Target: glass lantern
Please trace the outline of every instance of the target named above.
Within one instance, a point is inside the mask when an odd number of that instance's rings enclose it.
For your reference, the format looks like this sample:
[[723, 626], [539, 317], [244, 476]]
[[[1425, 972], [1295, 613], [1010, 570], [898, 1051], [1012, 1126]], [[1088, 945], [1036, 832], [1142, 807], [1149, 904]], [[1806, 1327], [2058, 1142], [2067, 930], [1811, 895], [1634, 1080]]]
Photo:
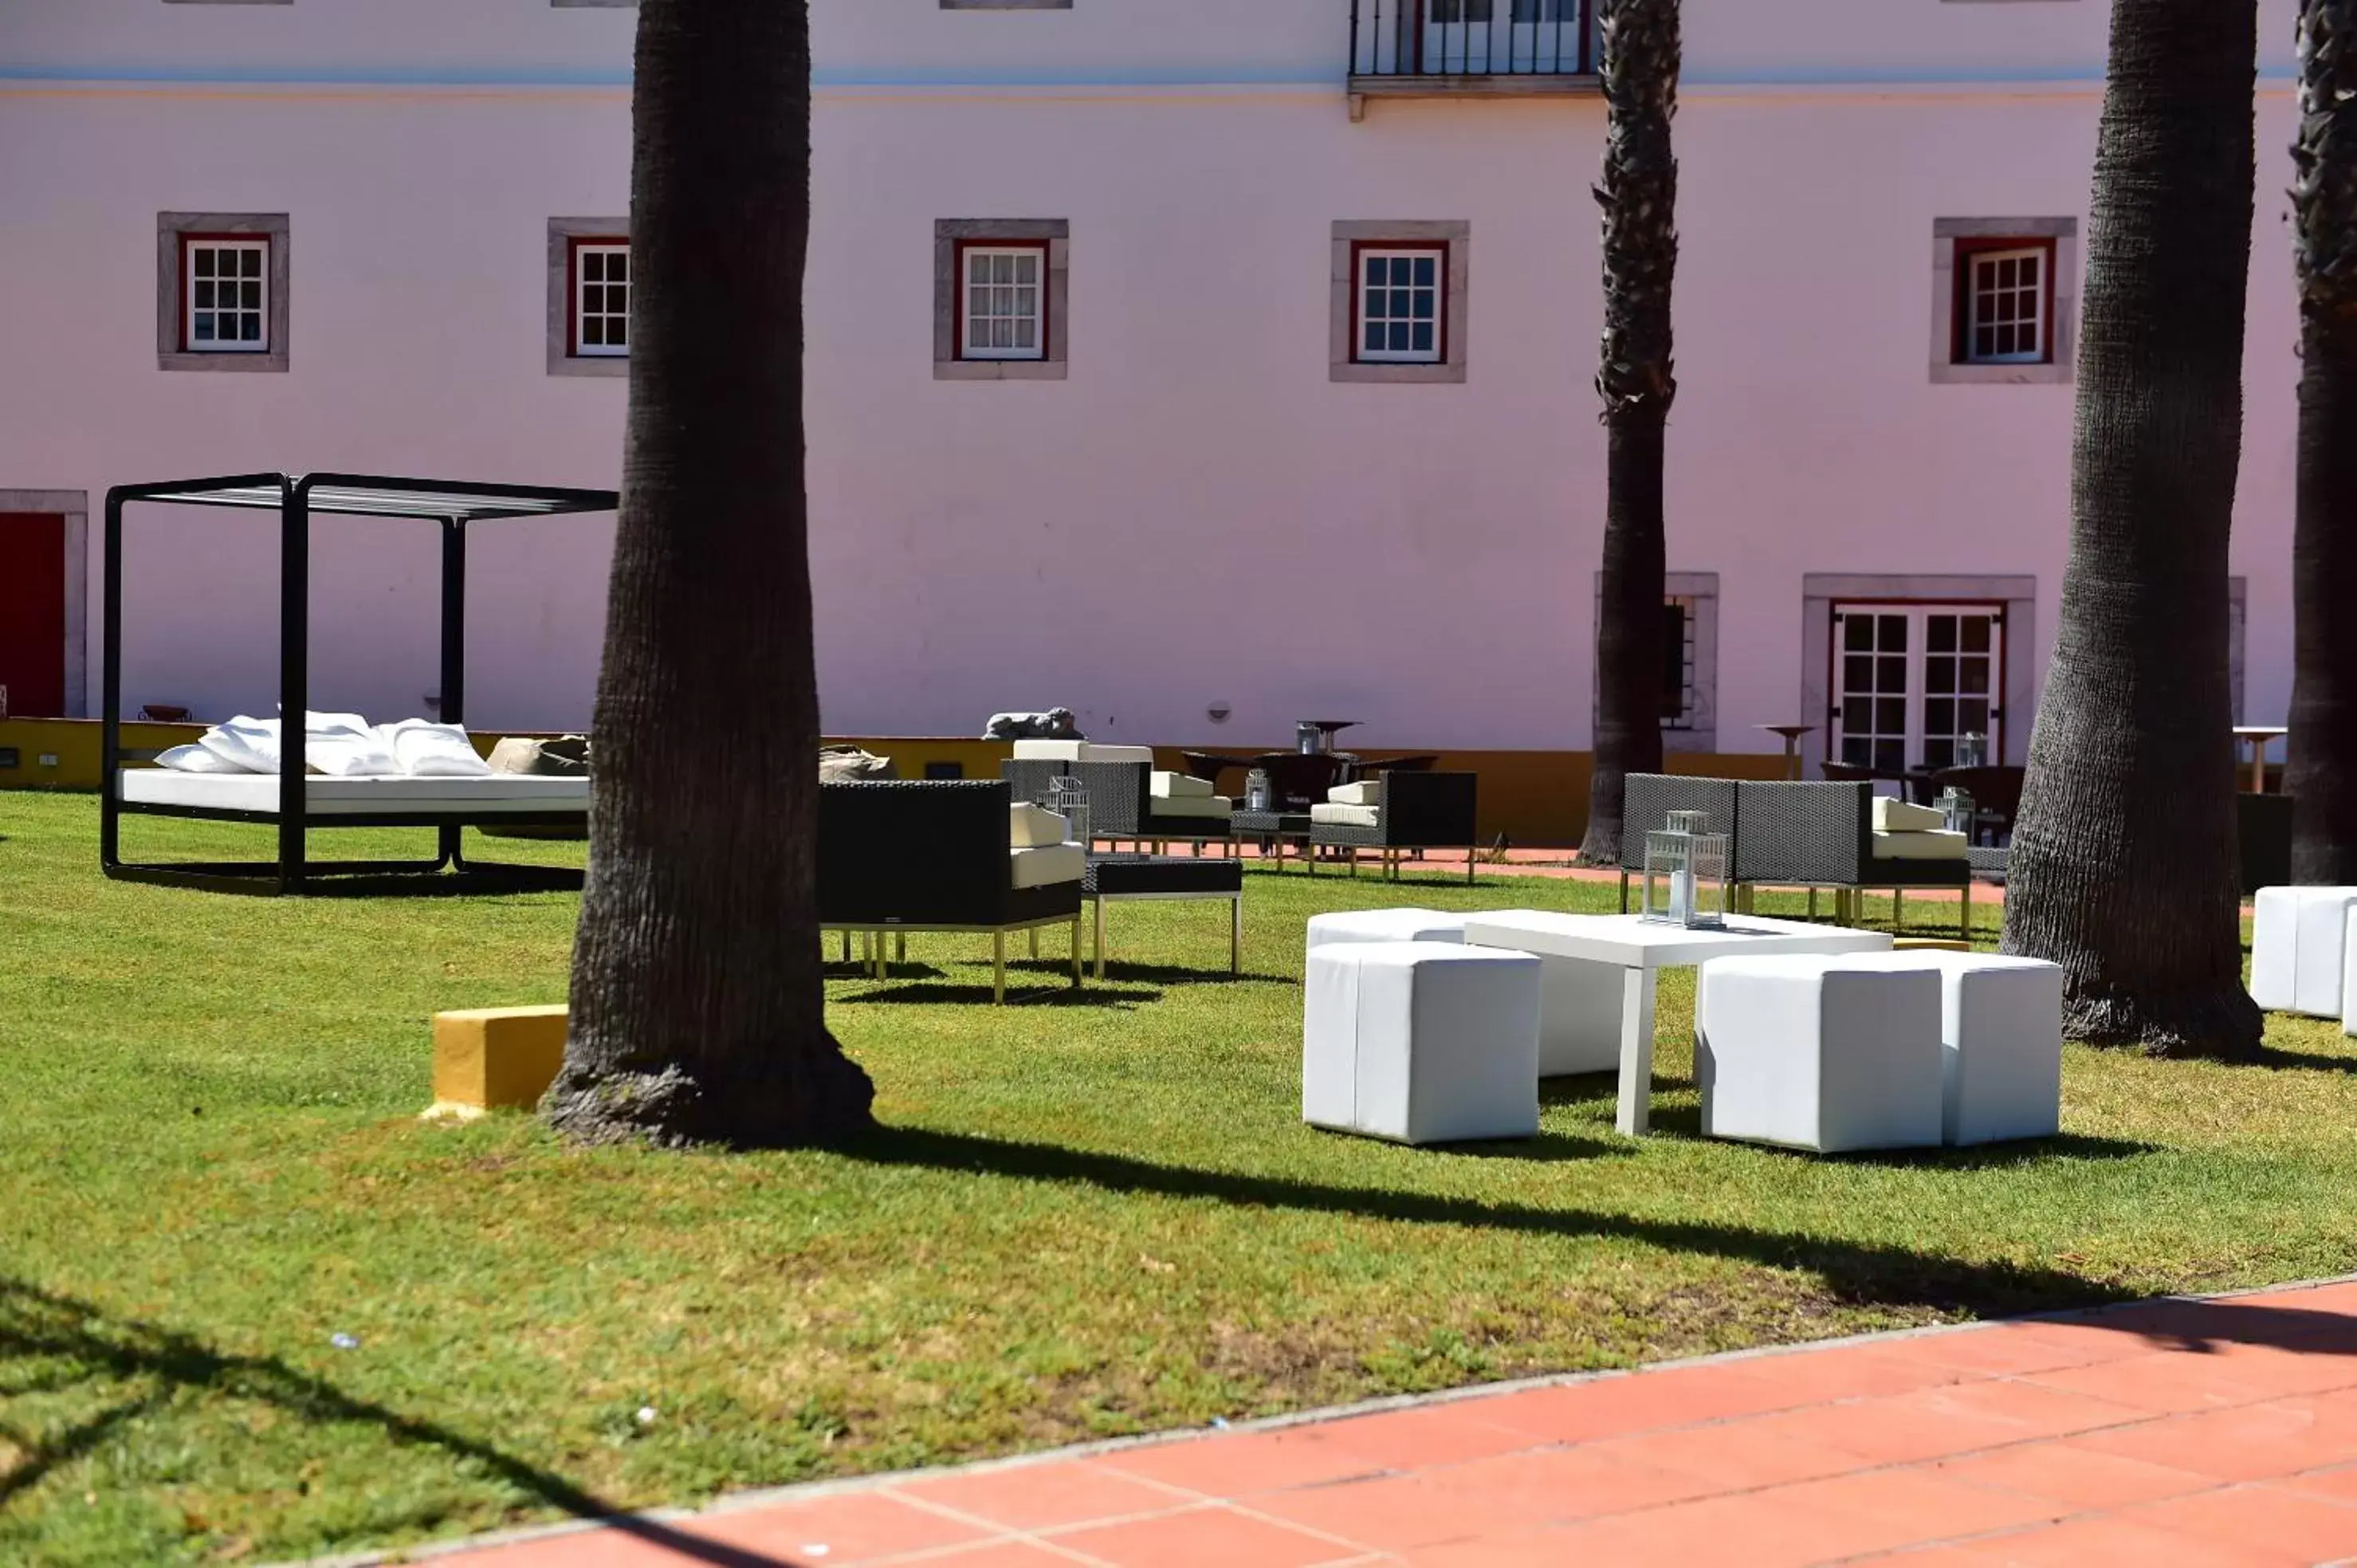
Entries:
[[1641, 918], [1692, 929], [1723, 929], [1729, 902], [1729, 844], [1727, 835], [1710, 832], [1707, 813], [1697, 811], [1670, 812], [1665, 828], [1647, 832]]
[[1943, 790], [1934, 805], [1942, 812], [1945, 831], [1964, 832], [1969, 838], [1974, 830], [1975, 802], [1972, 795], [1952, 785]]
[[1264, 769], [1253, 768], [1246, 774], [1244, 789], [1244, 804], [1247, 811], [1263, 813], [1273, 809], [1273, 791], [1270, 777]]
[[1954, 766], [1973, 768], [1986, 766], [1987, 758], [1987, 737], [1983, 732], [1967, 732], [1959, 737], [1955, 748]]
[[1053, 778], [1039, 804], [1066, 819], [1066, 843], [1079, 844], [1085, 850], [1092, 845], [1089, 798], [1082, 780], [1070, 777]]

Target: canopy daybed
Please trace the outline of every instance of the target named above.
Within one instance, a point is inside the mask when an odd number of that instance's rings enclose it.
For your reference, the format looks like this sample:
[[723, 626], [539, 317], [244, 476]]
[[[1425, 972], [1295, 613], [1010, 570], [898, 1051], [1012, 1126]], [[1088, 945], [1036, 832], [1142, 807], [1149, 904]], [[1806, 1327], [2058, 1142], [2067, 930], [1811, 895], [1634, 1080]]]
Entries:
[[[114, 487], [107, 494], [104, 523], [102, 866], [108, 877], [226, 891], [286, 895], [320, 891], [486, 891], [580, 886], [578, 869], [469, 862], [463, 854], [461, 834], [466, 826], [577, 827], [587, 814], [587, 779], [500, 774], [486, 778], [330, 778], [285, 767], [276, 774], [200, 774], [124, 767], [157, 755], [122, 745], [123, 510], [130, 502], [274, 510], [280, 514], [278, 711], [299, 725], [308, 708], [310, 520], [318, 514], [435, 522], [442, 529], [439, 719], [464, 724], [467, 529], [477, 521], [614, 510], [619, 499], [613, 492], [342, 474], [251, 475]], [[120, 854], [120, 821], [126, 814], [275, 825], [277, 852], [274, 861], [125, 862]], [[306, 831], [317, 827], [414, 827], [438, 830], [437, 859], [314, 861], [307, 854]], [[290, 733], [287, 753], [302, 755]]]

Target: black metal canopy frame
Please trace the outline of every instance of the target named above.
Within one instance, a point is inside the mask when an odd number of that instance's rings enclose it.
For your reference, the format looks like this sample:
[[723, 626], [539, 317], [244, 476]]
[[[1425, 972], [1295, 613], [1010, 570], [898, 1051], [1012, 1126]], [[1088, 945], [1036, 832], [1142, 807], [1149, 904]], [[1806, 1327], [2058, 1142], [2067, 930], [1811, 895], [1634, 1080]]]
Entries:
[[[565, 868], [468, 862], [461, 850], [464, 826], [578, 827], [581, 813], [480, 810], [452, 801], [314, 818], [308, 811], [300, 734], [308, 707], [310, 532], [314, 514], [430, 521], [441, 526], [440, 720], [464, 723], [467, 528], [478, 521], [615, 510], [619, 499], [613, 492], [328, 473], [261, 474], [114, 487], [105, 499], [103, 580], [103, 785], [101, 841], [102, 867], [108, 877], [226, 891], [285, 895], [323, 891], [498, 891], [578, 888], [583, 873]], [[279, 512], [279, 712], [285, 729], [275, 811], [125, 801], [120, 783], [124, 763], [153, 759], [155, 752], [126, 749], [122, 743], [123, 514], [131, 502], [272, 510]], [[127, 813], [276, 825], [277, 858], [268, 861], [125, 863], [119, 853], [119, 823]], [[314, 861], [307, 856], [306, 831], [311, 827], [430, 827], [438, 831], [436, 860]]]

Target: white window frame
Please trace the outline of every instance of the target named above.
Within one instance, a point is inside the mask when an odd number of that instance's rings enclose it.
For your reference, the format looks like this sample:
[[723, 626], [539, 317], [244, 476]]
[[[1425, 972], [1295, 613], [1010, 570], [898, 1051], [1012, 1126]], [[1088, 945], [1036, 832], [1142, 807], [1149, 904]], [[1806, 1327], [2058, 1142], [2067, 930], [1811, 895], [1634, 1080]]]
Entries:
[[[1934, 221], [1930, 348], [1930, 381], [1942, 385], [2069, 385], [2073, 379], [2080, 264], [2076, 217], [1935, 218]], [[2050, 266], [2040, 309], [2040, 354], [1980, 360], [1966, 358], [1971, 263], [1976, 255], [2034, 247], [2050, 247]]]
[[[272, 242], [268, 235], [182, 235], [181, 240], [180, 286], [180, 352], [191, 354], [269, 354], [273, 352]], [[214, 277], [199, 278], [197, 268], [199, 252], [257, 256], [260, 262], [253, 280], [244, 278], [242, 263], [237, 285], [251, 281], [257, 285], [258, 303], [251, 307], [242, 304], [223, 307], [219, 303], [199, 305], [197, 293], [200, 284], [219, 285], [218, 263]], [[219, 316], [256, 317], [259, 333], [258, 338], [226, 339], [218, 337]], [[215, 336], [199, 338], [197, 320], [200, 311], [215, 317]]]
[[[2054, 246], [2040, 240], [2015, 247], [1965, 251], [1959, 254], [1964, 316], [1958, 362], [1968, 365], [2045, 364], [2051, 356], [2051, 324], [2048, 305], [2053, 284]], [[2029, 349], [1982, 354], [1975, 348], [1982, 330], [1996, 332], [2009, 325], [2018, 329], [2025, 318], [2018, 313], [2010, 322], [1983, 317], [1991, 305], [2001, 296], [2011, 295], [2018, 306], [2026, 296], [2032, 336]], [[2008, 287], [1992, 277], [1984, 288], [1984, 268], [1993, 273], [2007, 263], [2030, 263], [2037, 270], [2036, 281], [2025, 286], [2018, 280]]]
[[[968, 240], [958, 244], [956, 318], [959, 359], [968, 361], [1045, 362], [1049, 355], [1049, 299], [1050, 249], [1046, 241]], [[1014, 308], [1003, 316], [994, 309], [977, 317], [974, 306], [974, 291], [978, 288], [996, 290], [1003, 287], [1014, 292], [1028, 287], [1033, 297], [1028, 314]], [[1012, 277], [1004, 285], [992, 278], [976, 284], [973, 270], [975, 261], [999, 258], [1031, 262], [1032, 280], [1028, 284]], [[1030, 345], [985, 345], [975, 342], [977, 324], [1004, 322], [1019, 323], [1028, 319], [1032, 329]]]
[[[1435, 366], [1448, 362], [1448, 286], [1449, 257], [1447, 245], [1361, 243], [1353, 249], [1351, 288], [1351, 349], [1354, 361], [1361, 364]], [[1432, 307], [1429, 317], [1412, 311], [1407, 317], [1372, 316], [1369, 308], [1370, 295], [1378, 290], [1367, 281], [1366, 269], [1371, 261], [1394, 262], [1399, 260], [1422, 261], [1433, 268]], [[1430, 349], [1372, 349], [1366, 347], [1367, 328], [1373, 322], [1406, 321], [1410, 326], [1427, 323], [1433, 330]], [[1395, 291], [1388, 282], [1379, 291], [1387, 295]]]
[[[630, 266], [630, 246], [627, 238], [581, 237], [570, 241], [568, 262], [571, 295], [568, 304], [570, 314], [569, 352], [576, 358], [620, 360], [629, 358], [629, 300], [637, 282], [635, 269]], [[619, 314], [604, 308], [593, 313], [586, 309], [587, 259], [593, 255], [603, 257], [619, 255], [626, 261], [626, 276], [619, 285], [601, 278], [597, 286], [608, 289], [619, 286], [624, 290], [624, 309]], [[593, 317], [604, 326], [619, 319], [623, 327], [624, 341], [619, 345], [609, 342], [589, 343], [587, 327]]]

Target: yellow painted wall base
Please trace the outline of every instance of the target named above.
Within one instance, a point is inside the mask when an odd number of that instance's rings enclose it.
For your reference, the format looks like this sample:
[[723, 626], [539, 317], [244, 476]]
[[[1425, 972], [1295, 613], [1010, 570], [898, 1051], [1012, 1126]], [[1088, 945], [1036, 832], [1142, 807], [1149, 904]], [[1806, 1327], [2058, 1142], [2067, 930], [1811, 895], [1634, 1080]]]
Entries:
[[[1436, 766], [1445, 769], [1480, 775], [1478, 831], [1485, 846], [1502, 835], [1516, 848], [1577, 847], [1586, 831], [1591, 754], [1576, 751], [1469, 750], [1440, 753]], [[88, 720], [0, 719], [0, 755], [14, 749], [18, 764], [0, 767], [0, 789], [20, 787], [97, 789], [101, 781], [101, 725]], [[967, 779], [996, 779], [1012, 743], [944, 737], [836, 737], [830, 746], [852, 746], [891, 759], [899, 779], [922, 779], [933, 767]], [[1671, 774], [1754, 779], [1786, 778], [1786, 760], [1781, 754], [1695, 754], [1672, 755], [1664, 766]], [[195, 741], [202, 725], [124, 725], [125, 744], [135, 748], [157, 748]], [[1180, 747], [1157, 746], [1157, 767], [1173, 770], [1181, 768]], [[1222, 755], [1247, 756], [1274, 747], [1238, 745], [1216, 747]], [[1375, 758], [1415, 754], [1413, 748], [1370, 748], [1361, 754]], [[500, 736], [498, 732], [477, 732], [475, 738], [486, 751]], [[1223, 782], [1230, 790], [1239, 789], [1242, 781], [1232, 772]]]
[[425, 1115], [467, 1117], [494, 1109], [530, 1109], [535, 1107], [561, 1069], [566, 1035], [567, 1008], [560, 1005], [446, 1011], [434, 1015], [433, 1105]]

